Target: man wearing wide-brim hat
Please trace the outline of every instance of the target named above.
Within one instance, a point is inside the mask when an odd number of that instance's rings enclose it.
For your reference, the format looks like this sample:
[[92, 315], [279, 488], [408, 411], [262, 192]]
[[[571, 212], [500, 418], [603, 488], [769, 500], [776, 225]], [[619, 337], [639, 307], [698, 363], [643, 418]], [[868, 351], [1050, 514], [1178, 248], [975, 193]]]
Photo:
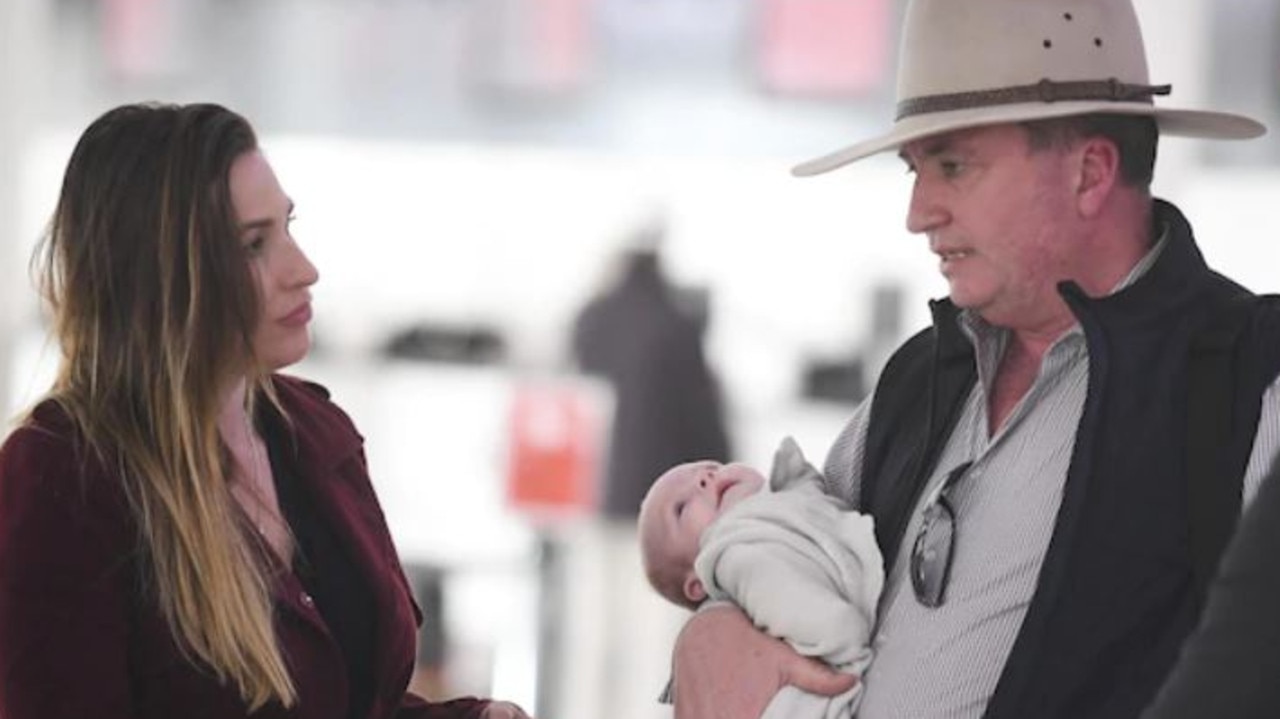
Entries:
[[[873, 661], [865, 676], [859, 719], [989, 717], [995, 719], [1136, 717], [1155, 693], [1197, 618], [1203, 594], [1242, 506], [1252, 500], [1280, 447], [1280, 303], [1254, 295], [1208, 268], [1182, 212], [1150, 194], [1158, 134], [1244, 140], [1264, 133], [1261, 124], [1239, 115], [1158, 106], [1173, 88], [1150, 82], [1138, 21], [1129, 0], [912, 0], [904, 20], [895, 122], [890, 132], [798, 166], [796, 175], [823, 173], [878, 152], [896, 150], [914, 176], [907, 228], [926, 237], [951, 291], [933, 306], [934, 324], [904, 344], [885, 367], [872, 398], [858, 408], [829, 454], [823, 490], [874, 516], [888, 579], [879, 609]], [[756, 717], [782, 682], [830, 695], [850, 684], [754, 629], [732, 608], [696, 614], [676, 644], [674, 693], [677, 718]]]

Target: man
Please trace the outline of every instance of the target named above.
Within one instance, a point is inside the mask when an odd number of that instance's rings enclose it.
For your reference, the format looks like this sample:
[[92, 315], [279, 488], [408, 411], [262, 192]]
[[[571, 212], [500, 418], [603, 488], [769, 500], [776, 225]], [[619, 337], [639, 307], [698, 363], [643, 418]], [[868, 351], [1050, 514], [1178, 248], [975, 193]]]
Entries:
[[[1158, 129], [1166, 134], [1241, 139], [1262, 134], [1259, 123], [1231, 114], [1158, 108], [1151, 98], [1171, 88], [1149, 85], [1140, 29], [1129, 0], [913, 0], [906, 14], [898, 89], [898, 117], [892, 132], [797, 167], [797, 175], [822, 173], [879, 151], [896, 149], [915, 179], [906, 225], [926, 237], [950, 286], [950, 299], [934, 303], [934, 325], [901, 347], [830, 452], [823, 489], [874, 515], [888, 575], [860, 719], [963, 717], [1014, 719], [1135, 717], [1151, 698], [1197, 618], [1206, 581], [1236, 517], [1266, 475], [1280, 441], [1280, 312], [1206, 267], [1182, 213], [1149, 193]], [[780, 683], [832, 694], [851, 682], [805, 663], [780, 643], [752, 630], [741, 615], [728, 609], [697, 614], [676, 643], [674, 692], [677, 718], [754, 717]]]

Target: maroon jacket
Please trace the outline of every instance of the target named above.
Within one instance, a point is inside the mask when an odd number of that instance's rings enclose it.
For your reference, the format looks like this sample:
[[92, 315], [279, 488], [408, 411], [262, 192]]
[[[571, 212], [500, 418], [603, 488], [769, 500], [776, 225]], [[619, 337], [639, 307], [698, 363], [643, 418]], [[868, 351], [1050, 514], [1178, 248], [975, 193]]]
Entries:
[[[138, 536], [117, 472], [88, 457], [76, 443], [71, 422], [54, 404], [46, 403], [0, 447], [0, 716], [4, 719], [226, 719], [250, 716], [237, 692], [183, 657], [155, 603], [140, 587]], [[433, 704], [406, 693], [415, 655], [415, 625], [421, 621], [368, 476], [360, 436], [346, 414], [330, 401], [323, 387], [289, 378], [274, 378], [280, 400], [293, 422], [299, 475], [310, 484], [319, 511], [338, 527], [364, 571], [377, 608], [373, 703], [367, 719], [477, 719], [488, 702], [469, 698]], [[347, 719], [348, 681], [339, 650], [296, 576], [287, 572], [274, 587], [278, 632], [300, 700], [290, 711], [273, 701], [252, 716], [264, 719]]]

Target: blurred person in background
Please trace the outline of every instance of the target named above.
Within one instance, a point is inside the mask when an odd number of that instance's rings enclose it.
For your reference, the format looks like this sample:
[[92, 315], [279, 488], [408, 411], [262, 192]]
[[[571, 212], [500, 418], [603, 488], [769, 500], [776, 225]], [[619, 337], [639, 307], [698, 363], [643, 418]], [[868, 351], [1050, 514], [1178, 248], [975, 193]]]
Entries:
[[294, 209], [244, 118], [217, 105], [124, 105], [101, 116], [81, 135], [66, 169], [62, 191], [38, 260], [63, 359], [54, 386], [0, 448], [0, 715], [7, 719], [114, 719], [230, 717], [504, 719], [526, 716], [512, 704], [467, 698], [431, 704], [405, 692], [414, 663], [416, 609], [367, 473], [360, 434], [322, 386], [276, 373], [303, 358], [309, 349], [310, 289], [319, 276], [289, 231]]
[[[870, 644], [876, 606], [883, 584], [883, 566], [870, 517], [847, 509], [839, 499], [818, 489], [823, 479], [788, 436], [777, 449], [768, 481], [761, 472], [746, 464], [699, 461], [676, 465], [656, 480], [643, 502], [639, 521], [643, 566], [652, 588], [675, 605], [697, 611], [726, 601], [743, 610], [756, 626], [788, 643], [803, 655], [817, 657], [839, 671], [860, 674], [872, 659]], [[857, 684], [832, 698], [783, 687], [762, 714], [765, 719], [849, 719], [856, 710], [862, 687]]]
[[1273, 463], [1276, 467], [1258, 492], [1225, 553], [1211, 589], [1200, 624], [1184, 646], [1178, 662], [1143, 719], [1199, 719], [1205, 717], [1229, 717], [1233, 719], [1272, 719], [1280, 715], [1280, 610], [1280, 563], [1275, 555], [1280, 546], [1280, 456]]
[[572, 351], [581, 371], [604, 378], [615, 393], [614, 416], [610, 432], [602, 511], [606, 517], [633, 524], [646, 491], [657, 476], [675, 464], [698, 459], [727, 461], [731, 452], [718, 385], [703, 350], [707, 307], [694, 307], [666, 277], [661, 266], [661, 245], [665, 229], [656, 221], [641, 229], [621, 258], [621, 272], [616, 282], [588, 302], [576, 316], [572, 333]]
[[634, 229], [621, 256], [618, 276], [579, 310], [572, 327], [571, 348], [578, 370], [601, 379], [613, 392], [612, 419], [607, 439], [600, 511], [595, 540], [602, 560], [600, 591], [592, 594], [591, 602], [600, 607], [600, 655], [586, 671], [599, 671], [601, 688], [596, 708], [583, 714], [584, 718], [609, 714], [620, 719], [644, 719], [664, 710], [653, 702], [665, 682], [666, 661], [684, 616], [648, 591], [640, 566], [636, 521], [644, 495], [656, 477], [675, 464], [702, 459], [728, 461], [730, 441], [719, 383], [702, 347], [708, 322], [707, 297], [671, 283], [662, 265], [666, 226], [658, 216]]
[[[829, 452], [823, 488], [873, 517], [888, 573], [859, 714], [860, 719], [986, 717], [990, 719], [1135, 718], [1152, 699], [1197, 620], [1209, 577], [1237, 517], [1268, 474], [1280, 445], [1280, 316], [1275, 298], [1260, 298], [1207, 267], [1184, 215], [1149, 192], [1159, 134], [1238, 140], [1261, 135], [1264, 127], [1239, 115], [1158, 107], [1152, 97], [1170, 93], [1170, 86], [1150, 85], [1138, 19], [1129, 0], [913, 0], [907, 7], [900, 55], [897, 118], [893, 131], [797, 167], [796, 175], [823, 173], [881, 151], [896, 150], [914, 177], [906, 227], [927, 238], [951, 292], [933, 305], [934, 325], [900, 346]], [[849, 682], [754, 629], [740, 611], [722, 607], [696, 614], [682, 632], [674, 659], [676, 717], [756, 717], [782, 684], [833, 694]]]

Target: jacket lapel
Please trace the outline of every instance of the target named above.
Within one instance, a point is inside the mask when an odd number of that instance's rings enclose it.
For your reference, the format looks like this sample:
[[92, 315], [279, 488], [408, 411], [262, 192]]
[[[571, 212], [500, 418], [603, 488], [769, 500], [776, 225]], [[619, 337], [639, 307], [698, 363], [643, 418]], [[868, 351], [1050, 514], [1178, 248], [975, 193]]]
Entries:
[[[280, 401], [289, 416], [289, 433], [294, 441], [294, 459], [299, 478], [311, 495], [322, 520], [329, 523], [357, 566], [373, 599], [375, 635], [373, 648], [376, 664], [374, 669], [375, 697], [385, 694], [381, 684], [399, 677], [393, 663], [412, 662], [416, 644], [414, 629], [418, 615], [401, 568], [395, 548], [369, 478], [363, 450], [363, 439], [344, 413], [327, 400], [327, 393], [317, 385], [303, 384], [291, 378], [278, 378], [275, 384]], [[284, 597], [287, 603], [298, 610], [296, 597]], [[300, 584], [290, 571], [291, 584]]]

